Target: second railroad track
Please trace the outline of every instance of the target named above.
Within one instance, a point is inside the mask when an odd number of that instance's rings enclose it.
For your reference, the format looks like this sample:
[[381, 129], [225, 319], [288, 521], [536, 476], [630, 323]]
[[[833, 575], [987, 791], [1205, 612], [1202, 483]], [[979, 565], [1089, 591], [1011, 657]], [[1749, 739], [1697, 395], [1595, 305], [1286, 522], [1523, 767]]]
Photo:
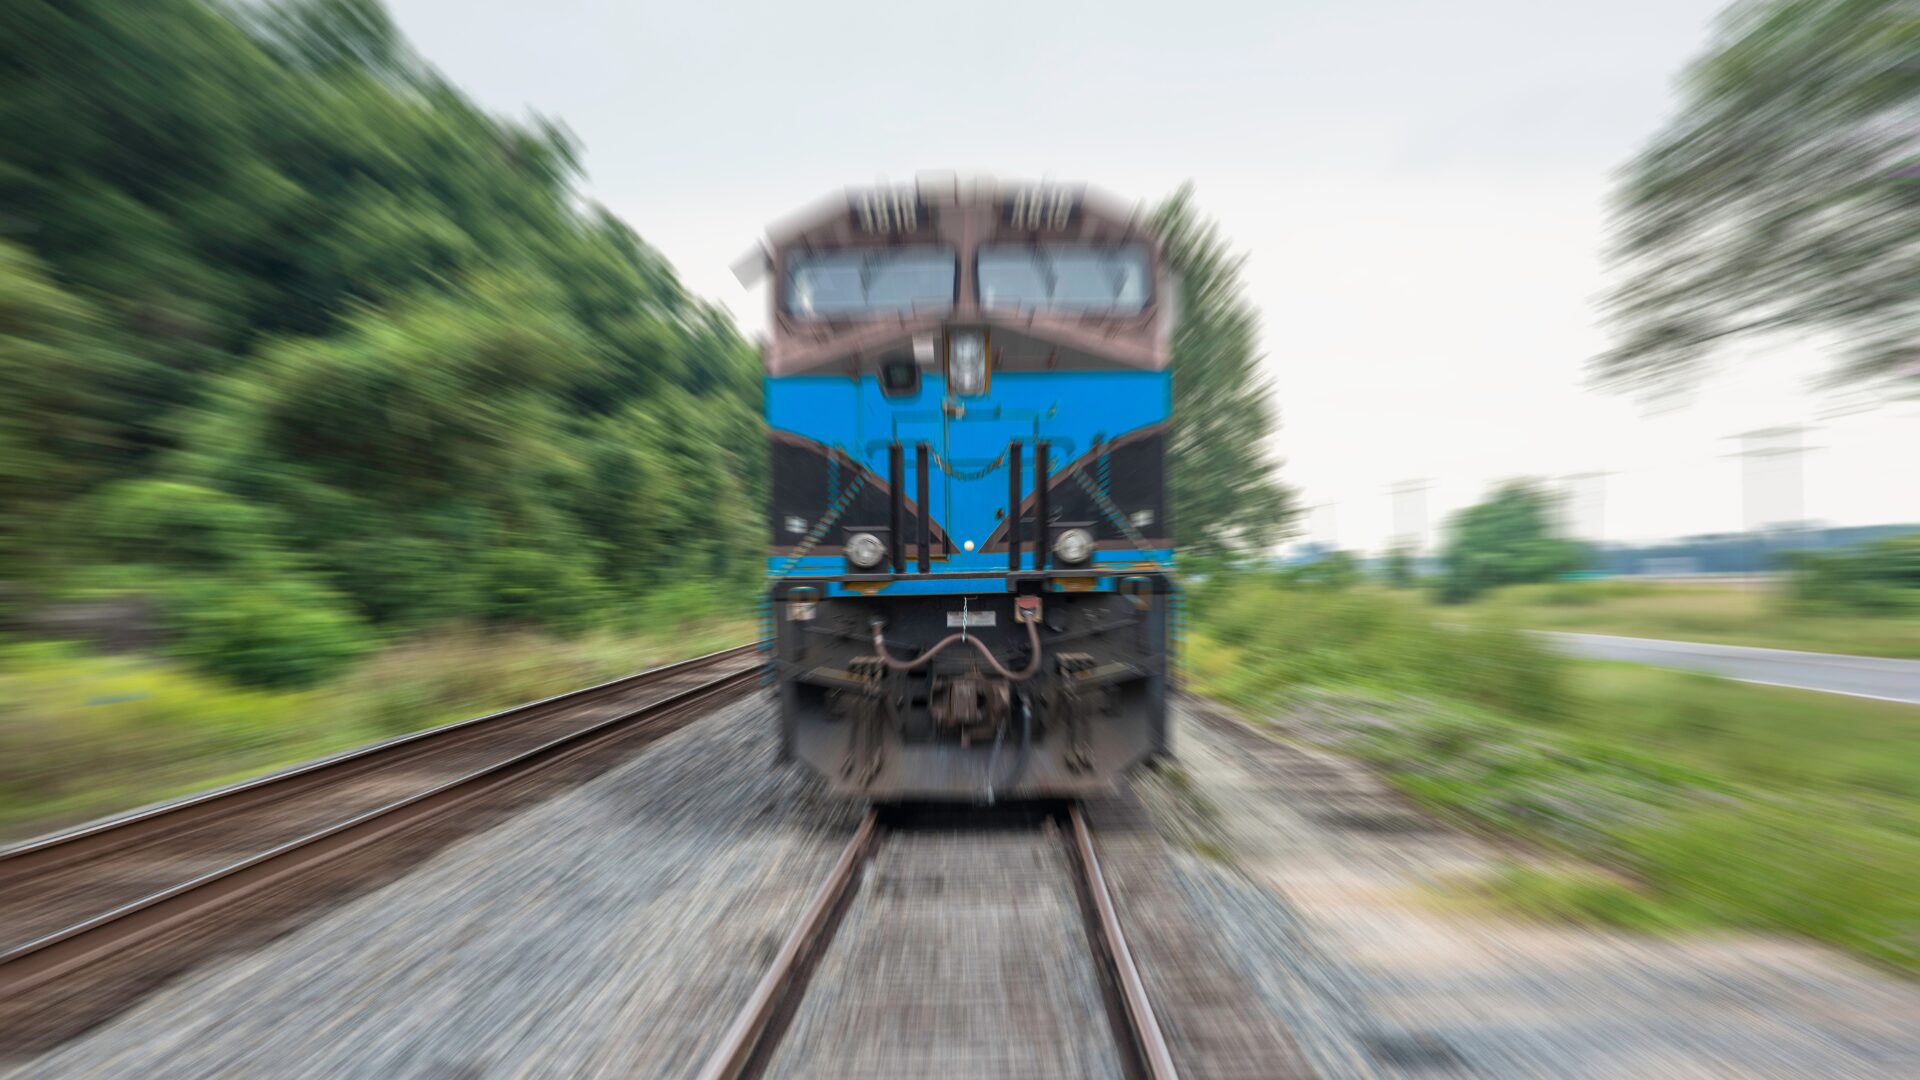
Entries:
[[30, 1049], [72, 1033], [193, 960], [223, 936], [239, 936], [226, 917], [253, 899], [276, 893], [281, 910], [343, 888], [341, 866], [391, 840], [480, 817], [484, 805], [541, 775], [603, 766], [612, 754], [664, 733], [753, 688], [758, 669], [751, 644], [685, 661], [458, 723], [434, 728], [0, 850], [0, 1029], [9, 1032], [0, 1052]]

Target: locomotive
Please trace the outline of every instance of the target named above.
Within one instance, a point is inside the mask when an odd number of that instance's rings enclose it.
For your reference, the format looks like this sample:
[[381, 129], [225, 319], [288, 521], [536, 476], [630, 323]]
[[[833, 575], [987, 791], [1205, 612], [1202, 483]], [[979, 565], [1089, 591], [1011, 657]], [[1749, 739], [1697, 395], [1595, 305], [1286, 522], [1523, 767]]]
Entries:
[[845, 193], [774, 227], [755, 260], [772, 281], [763, 391], [771, 454], [767, 610], [782, 759], [804, 762], [837, 793], [880, 801], [1070, 797], [1106, 789], [1125, 770], [1168, 753], [1167, 695], [1175, 606], [1165, 464], [1171, 404], [1172, 295], [1159, 246], [1137, 212], [1083, 187], [948, 179]]

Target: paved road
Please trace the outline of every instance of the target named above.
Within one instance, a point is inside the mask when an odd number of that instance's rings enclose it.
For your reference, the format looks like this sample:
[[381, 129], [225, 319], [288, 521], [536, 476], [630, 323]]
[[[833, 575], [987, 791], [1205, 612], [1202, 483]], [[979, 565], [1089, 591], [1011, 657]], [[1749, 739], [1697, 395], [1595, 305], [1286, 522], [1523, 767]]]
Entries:
[[1701, 671], [1741, 681], [1920, 705], [1920, 661], [1582, 633], [1543, 632], [1573, 654], [1592, 659], [1627, 661]]

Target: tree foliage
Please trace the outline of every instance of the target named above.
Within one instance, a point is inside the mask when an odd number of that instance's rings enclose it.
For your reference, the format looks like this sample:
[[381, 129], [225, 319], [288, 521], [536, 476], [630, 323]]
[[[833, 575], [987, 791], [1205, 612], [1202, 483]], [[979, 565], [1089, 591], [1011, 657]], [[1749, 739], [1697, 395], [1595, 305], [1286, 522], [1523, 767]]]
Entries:
[[1525, 481], [1513, 481], [1499, 486], [1487, 500], [1458, 513], [1449, 523], [1447, 545], [1443, 554], [1442, 599], [1451, 602], [1465, 601], [1498, 586], [1542, 581], [1582, 568], [1587, 554], [1579, 544], [1556, 536], [1553, 527], [1554, 498], [1540, 487]]
[[1363, 580], [1360, 562], [1351, 551], [1337, 550], [1328, 551], [1311, 561], [1290, 566], [1272, 573], [1271, 578], [1282, 583], [1295, 586], [1340, 590], [1352, 588]]
[[1410, 588], [1418, 582], [1417, 550], [1410, 544], [1402, 543], [1394, 546], [1387, 554], [1381, 569], [1381, 578], [1390, 587], [1398, 589]]
[[1266, 444], [1276, 425], [1269, 384], [1260, 369], [1257, 311], [1244, 295], [1240, 272], [1244, 258], [1233, 255], [1216, 225], [1203, 219], [1193, 206], [1190, 189], [1183, 189], [1157, 209], [1153, 221], [1179, 284], [1171, 362], [1174, 370], [1174, 426], [1170, 457], [1173, 522], [1179, 548], [1203, 561], [1232, 553], [1259, 552], [1286, 533], [1296, 510], [1293, 492], [1278, 481]]
[[1841, 551], [1789, 553], [1789, 574], [1796, 605], [1808, 611], [1873, 614], [1920, 614], [1920, 533], [1886, 538]]
[[414, 54], [377, 0], [303, 0], [229, 8], [207, 0], [17, 0], [0, 10], [0, 577], [51, 590], [133, 585], [167, 605], [178, 644], [232, 675], [257, 682], [310, 682], [362, 651], [366, 638], [448, 619], [530, 623], [565, 629], [622, 616], [688, 575], [742, 584], [753, 576], [760, 467], [756, 363], [724, 314], [688, 296], [665, 261], [611, 215], [581, 198], [576, 146], [562, 128], [543, 120], [509, 121], [481, 111]]
[[1720, 346], [1773, 329], [1811, 332], [1843, 341], [1846, 361], [1837, 378], [1920, 384], [1920, 60], [1920, 19], [1909, 0], [1742, 0], [1725, 15], [1715, 43], [1684, 77], [1684, 109], [1630, 166], [1616, 197], [1615, 268], [1620, 280], [1608, 303], [1619, 344], [1596, 362], [1602, 376], [1617, 382], [1667, 386], [1696, 374]]

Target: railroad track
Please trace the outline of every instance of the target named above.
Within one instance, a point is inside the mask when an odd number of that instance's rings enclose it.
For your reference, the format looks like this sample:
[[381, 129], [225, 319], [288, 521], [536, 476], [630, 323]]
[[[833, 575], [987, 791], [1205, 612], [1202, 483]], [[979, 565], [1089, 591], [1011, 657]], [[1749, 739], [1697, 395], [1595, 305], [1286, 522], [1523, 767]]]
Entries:
[[[1036, 911], [1044, 924], [1047, 904], [992, 867], [981, 873], [981, 848], [965, 847], [929, 872], [927, 858], [912, 859], [885, 888], [926, 913], [932, 924], [958, 924], [958, 932], [909, 928], [903, 933], [934, 937], [933, 942], [848, 943], [839, 932], [877, 853], [888, 844], [913, 844], [920, 838], [896, 834], [878, 811], [870, 810], [702, 1071], [702, 1080], [730, 1080], [774, 1074], [910, 1075], [934, 1069], [960, 1074], [1004, 1075], [1011, 1043], [1029, 1037], [1040, 1043], [1105, 1042], [1095, 1029], [1111, 1031], [1111, 1045], [1062, 1053], [1057, 1045], [1034, 1047], [1051, 1060], [1024, 1059], [1022, 1072], [1073, 1075], [1116, 1069], [1126, 1076], [1170, 1080], [1177, 1074], [1108, 891], [1086, 820], [1077, 804], [1045, 814], [1044, 840], [1071, 869], [1080, 930], [1099, 980], [1099, 1005], [1088, 1015], [1061, 986], [1013, 986], [1038, 970], [1067, 968], [1059, 956], [1035, 957], [1033, 966], [1019, 963], [1031, 953], [1046, 953], [1048, 934], [1032, 925]], [[794, 1054], [789, 1037], [823, 958], [834, 949], [852, 950], [835, 971], [839, 979], [877, 979], [887, 984], [866, 995], [868, 1014], [850, 1019], [846, 999], [861, 997], [839, 987], [838, 1021], [821, 1021], [810, 1032], [856, 1033], [846, 1052], [816, 1045]], [[984, 960], [965, 908], [971, 899], [991, 905], [1017, 943]], [[961, 1014], [998, 1018], [1006, 1029], [974, 1032], [974, 1050], [943, 1040], [942, 1021]], [[954, 989], [953, 998], [931, 1002], [896, 1000], [901, 975], [906, 991]], [[881, 913], [860, 932], [899, 935], [903, 920]], [[913, 895], [918, 882], [943, 895], [944, 911]], [[895, 1044], [918, 1043], [900, 1050], [909, 1060], [884, 1061], [891, 1048], [871, 1041], [876, 1035]], [[864, 1023], [877, 1010], [903, 1023]], [[830, 1062], [841, 1051], [862, 1060]]]
[[[340, 887], [312, 881], [373, 848], [479, 817], [493, 801], [530, 788], [535, 777], [603, 767], [611, 754], [671, 730], [754, 686], [758, 671], [753, 644], [680, 662], [462, 722], [429, 729], [0, 851], [0, 1029], [10, 1033], [0, 1050], [29, 1049], [76, 1030], [136, 991], [188, 965], [222, 929], [208, 926], [262, 894], [317, 895]], [[112, 971], [116, 959], [140, 954], [138, 979]], [[48, 1011], [63, 1012], [63, 1023], [48, 1026]]]

